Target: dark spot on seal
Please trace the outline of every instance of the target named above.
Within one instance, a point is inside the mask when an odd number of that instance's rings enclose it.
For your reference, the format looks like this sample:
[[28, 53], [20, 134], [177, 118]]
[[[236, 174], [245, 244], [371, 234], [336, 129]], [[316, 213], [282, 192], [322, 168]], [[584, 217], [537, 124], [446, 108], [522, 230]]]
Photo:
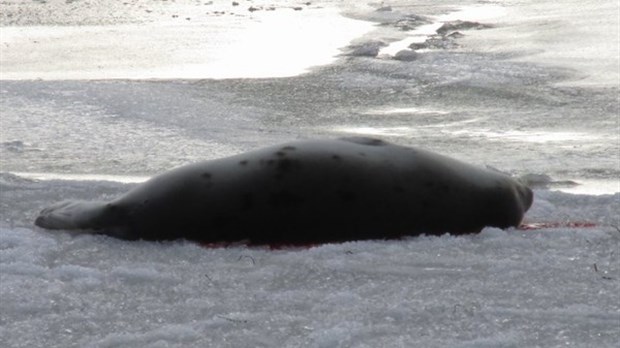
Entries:
[[303, 199], [299, 196], [286, 190], [284, 190], [277, 192], [269, 194], [269, 204], [274, 207], [279, 208], [290, 208], [295, 207], [302, 203]]
[[332, 159], [336, 161], [339, 161], [343, 159], [338, 155], [335, 154], [331, 156]]
[[286, 155], [286, 153], [282, 151], [279, 151], [275, 153], [276, 156], [280, 158], [285, 157]]
[[243, 166], [245, 166], [250, 162], [247, 160], [242, 160], [238, 162], [240, 163], [239, 164]]
[[[133, 208], [128, 211], [125, 209], [121, 209], [121, 207], [116, 204], [108, 203], [105, 207], [106, 220], [107, 218], [110, 222], [114, 221], [119, 222], [125, 221], [137, 212], [138, 206]], [[92, 228], [97, 229], [104, 228], [99, 223], [95, 223], [96, 224]], [[148, 200], [145, 200], [144, 203], [148, 202]]]
[[366, 157], [366, 153], [362, 152], [357, 153], [362, 157]]
[[379, 139], [366, 137], [344, 137], [346, 138], [341, 138], [341, 140], [350, 142], [362, 145], [371, 146], [378, 146], [387, 145], [387, 143]]
[[200, 175], [201, 177], [202, 178], [206, 180], [205, 187], [207, 188], [211, 188], [213, 185], [212, 178], [212, 174], [208, 172], [205, 172]]
[[296, 147], [292, 146], [285, 146], [280, 149], [283, 151], [292, 151], [296, 150]]
[[282, 158], [277, 161], [277, 165], [276, 168], [279, 172], [284, 173], [288, 172], [300, 166], [299, 160], [295, 160], [286, 158]]
[[272, 166], [275, 162], [275, 160], [271, 159], [267, 160], [263, 159], [261, 159], [259, 163], [261, 164], [259, 165], [266, 166]]
[[352, 191], [348, 191], [342, 190], [338, 192], [338, 193], [341, 200], [347, 202], [351, 202], [357, 200], [357, 194], [354, 192]]

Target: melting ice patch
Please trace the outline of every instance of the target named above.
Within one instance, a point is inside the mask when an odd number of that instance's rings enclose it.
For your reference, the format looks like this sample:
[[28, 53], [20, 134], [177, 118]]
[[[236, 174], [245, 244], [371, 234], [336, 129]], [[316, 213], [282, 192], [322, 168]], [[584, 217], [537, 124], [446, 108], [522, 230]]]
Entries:
[[408, 37], [404, 39], [391, 43], [386, 47], [382, 48], [379, 52], [379, 56], [383, 56], [392, 57], [396, 55], [403, 50], [407, 50], [411, 44], [416, 43], [422, 43], [426, 41], [430, 36], [436, 34], [437, 30], [441, 27], [442, 23], [440, 22], [434, 22], [434, 23], [422, 25], [410, 32]]
[[582, 142], [599, 139], [600, 137], [593, 134], [589, 134], [580, 132], [571, 132], [535, 131], [527, 131], [511, 130], [505, 131], [483, 130], [469, 129], [467, 130], [461, 130], [451, 131], [450, 133], [454, 135], [481, 137], [492, 139], [496, 139], [516, 141], [526, 142], [541, 143], [577, 141]]
[[421, 25], [408, 33], [406, 38], [391, 43], [386, 47], [382, 48], [379, 52], [379, 56], [388, 57], [398, 57], [399, 53], [410, 51], [411, 46], [415, 44], [422, 44], [433, 36], [438, 34], [438, 30], [443, 26], [445, 22], [454, 21], [477, 21], [493, 19], [504, 15], [506, 11], [504, 7], [495, 5], [481, 5], [477, 6], [466, 6], [462, 7], [458, 10], [439, 16], [431, 17], [432, 23]]
[[480, 118], [475, 118], [453, 122], [446, 122], [438, 124], [415, 126], [417, 127], [403, 126], [384, 127], [370, 126], [346, 126], [329, 128], [334, 132], [374, 136], [410, 137], [420, 133], [423, 129], [439, 129], [439, 133], [460, 137], [481, 137], [490, 140], [533, 143], [545, 144], [548, 143], [567, 143], [572, 144], [575, 142], [586, 143], [592, 140], [599, 140], [601, 136], [579, 132], [527, 131], [512, 130], [504, 131], [496, 131], [488, 129], [462, 129], [463, 126], [478, 122]]
[[600, 1], [566, 0], [560, 4], [552, 1], [533, 1], [523, 2], [517, 5], [503, 7], [503, 12], [498, 12], [498, 16], [490, 16], [485, 19], [488, 23], [499, 24], [495, 29], [473, 32], [463, 39], [470, 48], [486, 52], [504, 52], [517, 53], [513, 59], [526, 62], [566, 68], [575, 73], [573, 77], [560, 82], [559, 85], [570, 86], [618, 87], [620, 82], [619, 77], [620, 42], [618, 36], [620, 26], [618, 13], [620, 9], [618, 1]]
[[140, 183], [146, 181], [150, 177], [138, 176], [112, 175], [106, 174], [82, 174], [60, 173], [45, 173], [23, 172], [13, 172], [14, 175], [28, 179], [37, 180], [54, 180], [77, 181], [107, 181], [125, 183]]
[[437, 20], [442, 22], [458, 20], [469, 21], [481, 21], [497, 19], [506, 15], [507, 11], [505, 6], [502, 6], [490, 4], [485, 4], [486, 5], [462, 6], [459, 10], [438, 16]]
[[370, 110], [364, 113], [365, 114], [374, 115], [372, 114], [386, 115], [390, 115], [413, 114], [438, 114], [442, 115], [449, 114], [449, 111], [434, 109], [430, 109], [415, 107], [407, 107], [403, 108], [392, 108], [376, 109]]
[[362, 135], [381, 136], [405, 136], [412, 133], [415, 130], [411, 127], [404, 126], [400, 127], [369, 127], [340, 127], [332, 129], [337, 132], [347, 133], [354, 134]]

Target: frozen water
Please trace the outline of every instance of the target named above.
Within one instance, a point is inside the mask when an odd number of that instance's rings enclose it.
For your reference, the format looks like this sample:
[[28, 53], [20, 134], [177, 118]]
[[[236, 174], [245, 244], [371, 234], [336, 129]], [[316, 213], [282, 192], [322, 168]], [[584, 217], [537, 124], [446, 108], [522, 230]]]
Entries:
[[283, 10], [266, 12], [261, 15], [254, 15], [256, 21], [249, 21], [241, 18], [236, 21], [216, 16], [206, 23], [189, 22], [185, 23], [132, 24], [97, 26], [19, 27], [4, 27], [1, 44], [6, 47], [1, 58], [3, 79], [113, 79], [128, 78], [139, 79], [263, 77], [279, 77], [296, 75], [306, 70], [308, 66], [325, 64], [331, 62], [338, 49], [370, 29], [370, 23], [345, 18], [335, 13], [310, 9], [303, 13]]
[[[94, 19], [69, 17], [61, 25], [47, 26], [36, 25], [32, 26], [12, 25], [3, 28], [0, 44], [3, 48], [1, 79], [140, 79], [264, 77], [279, 77], [297, 75], [311, 66], [330, 63], [340, 47], [371, 29], [371, 23], [344, 17], [332, 9], [303, 6], [306, 11], [297, 11], [293, 8], [273, 5], [262, 7], [253, 4], [257, 11], [248, 11], [247, 7], [231, 7], [221, 1], [204, 8], [185, 1], [167, 6], [137, 1], [149, 15], [145, 18], [130, 11], [117, 18], [106, 20], [114, 23], [100, 23]], [[4, 20], [10, 24], [21, 24], [24, 7], [53, 7], [59, 11], [80, 12], [79, 8], [68, 10], [69, 5], [56, 2], [49, 4], [20, 4], [6, 5], [11, 17], [5, 15]], [[110, 9], [103, 9], [102, 19]], [[98, 7], [107, 7], [106, 3], [99, 3]], [[187, 7], [194, 7], [190, 16]], [[82, 4], [81, 8], [88, 9], [87, 4]], [[42, 17], [43, 21], [55, 20]]]
[[98, 182], [96, 194], [91, 183], [75, 181], [31, 181], [3, 175], [1, 206], [12, 205], [0, 226], [1, 326], [0, 336], [5, 346], [94, 347], [130, 346], [194, 347], [203, 346], [310, 346], [396, 347], [414, 345], [434, 347], [445, 346], [585, 346], [614, 347], [618, 339], [620, 267], [617, 251], [620, 235], [616, 229], [620, 195], [579, 196], [558, 192], [540, 191], [526, 220], [541, 221], [585, 220], [600, 224], [594, 228], [557, 228], [533, 231], [487, 229], [477, 235], [408, 238], [404, 240], [356, 242], [321, 246], [309, 249], [275, 250], [241, 247], [208, 249], [188, 242], [125, 242], [102, 236], [51, 233], [31, 227], [31, 219], [38, 209], [62, 195], [107, 197], [127, 189], [125, 184]]
[[[240, 1], [237, 7], [230, 1], [7, 1], [0, 4], [0, 347], [107, 347], [130, 346], [169, 347], [412, 347], [617, 347], [620, 340], [620, 162], [618, 86], [618, 3], [591, 1], [392, 1], [370, 4], [351, 1]], [[428, 237], [324, 245], [308, 249], [206, 248], [187, 242], [122, 242], [105, 236], [46, 231], [33, 226], [33, 219], [42, 208], [60, 200], [110, 200], [146, 178], [171, 167], [299, 138], [340, 136], [349, 134], [377, 135], [397, 143], [419, 146], [527, 178], [543, 178], [525, 222], [549, 222], [560, 226], [533, 231], [486, 229], [477, 235]], [[391, 56], [428, 37], [439, 23], [458, 20], [477, 21], [491, 28], [464, 31], [446, 44], [418, 50], [413, 61], [395, 61]], [[563, 228], [566, 222], [588, 222], [595, 227]], [[231, 63], [228, 71], [210, 69], [224, 58]], [[286, 25], [288, 30], [274, 31], [274, 25]], [[145, 81], [145, 76], [170, 79]]]
[[[492, 18], [490, 22], [500, 24], [493, 30], [473, 32], [466, 41], [473, 46], [488, 52], [499, 51], [517, 53], [514, 60], [532, 62], [553, 66], [561, 66], [579, 73], [572, 78], [561, 82], [564, 85], [579, 86], [618, 86], [620, 79], [619, 59], [620, 55], [620, 42], [619, 37], [618, 2], [600, 2], [593, 0], [569, 0], [556, 7], [553, 2], [541, 1], [509, 1], [502, 9], [505, 15]], [[504, 40], [505, 36], [510, 36], [512, 40]]]

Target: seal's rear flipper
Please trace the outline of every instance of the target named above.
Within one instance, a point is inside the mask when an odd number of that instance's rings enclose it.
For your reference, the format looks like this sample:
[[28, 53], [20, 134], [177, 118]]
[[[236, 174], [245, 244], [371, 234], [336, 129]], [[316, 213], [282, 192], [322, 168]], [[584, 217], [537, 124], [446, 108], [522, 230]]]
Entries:
[[35, 224], [40, 227], [48, 229], [65, 229], [69, 230], [78, 229], [97, 229], [102, 227], [105, 212], [108, 207], [108, 203], [104, 202], [68, 201], [62, 201], [42, 210], [36, 219]]

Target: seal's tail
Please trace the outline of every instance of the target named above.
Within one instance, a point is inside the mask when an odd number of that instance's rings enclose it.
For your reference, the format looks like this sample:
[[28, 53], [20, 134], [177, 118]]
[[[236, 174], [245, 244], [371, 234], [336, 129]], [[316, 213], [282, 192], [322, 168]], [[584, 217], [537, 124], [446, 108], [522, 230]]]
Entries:
[[106, 202], [67, 201], [63, 201], [52, 205], [42, 210], [36, 219], [35, 224], [40, 227], [48, 229], [66, 229], [70, 230], [77, 229], [96, 229], [101, 227], [102, 218], [107, 206]]

